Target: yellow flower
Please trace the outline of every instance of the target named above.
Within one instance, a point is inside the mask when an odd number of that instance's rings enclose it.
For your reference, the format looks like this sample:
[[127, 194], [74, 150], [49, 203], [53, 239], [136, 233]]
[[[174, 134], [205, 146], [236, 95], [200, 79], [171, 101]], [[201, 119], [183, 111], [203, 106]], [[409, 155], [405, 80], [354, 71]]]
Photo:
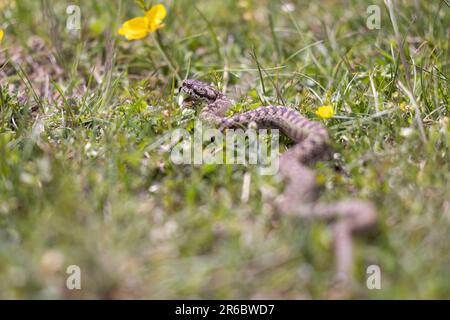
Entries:
[[333, 106], [329, 105], [325, 105], [318, 108], [315, 113], [320, 117], [324, 119], [328, 119], [332, 117], [334, 113], [334, 111]]
[[412, 109], [412, 106], [406, 103], [407, 102], [403, 102], [399, 104], [399, 106], [400, 110], [404, 112], [408, 111]]
[[137, 17], [130, 20], [126, 21], [118, 31], [119, 34], [125, 36], [127, 40], [131, 40], [140, 39], [144, 37], [158, 29], [164, 27], [163, 20], [167, 14], [166, 8], [161, 4], [157, 4], [147, 11], [145, 17]]
[[0, 30], [0, 42], [1, 42], [3, 38], [4, 32], [1, 28]]

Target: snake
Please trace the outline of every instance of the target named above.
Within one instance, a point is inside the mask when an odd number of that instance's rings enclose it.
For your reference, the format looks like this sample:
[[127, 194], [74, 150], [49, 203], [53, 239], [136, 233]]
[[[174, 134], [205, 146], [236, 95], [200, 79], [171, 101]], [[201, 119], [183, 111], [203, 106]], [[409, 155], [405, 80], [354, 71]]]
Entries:
[[316, 177], [311, 167], [316, 161], [329, 160], [332, 149], [327, 128], [319, 122], [309, 120], [294, 109], [286, 106], [261, 106], [249, 111], [228, 116], [227, 113], [234, 104], [225, 94], [213, 86], [194, 79], [187, 79], [182, 81], [179, 91], [186, 96], [186, 102], [205, 105], [200, 112], [201, 120], [222, 130], [254, 126], [261, 128], [277, 129], [293, 141], [293, 146], [283, 153], [279, 159], [279, 173], [285, 183], [284, 191], [274, 199], [274, 207], [277, 213], [286, 216], [293, 216], [303, 219], [317, 220], [324, 221], [331, 228], [335, 260], [335, 283], [344, 287], [353, 281], [353, 235], [371, 230], [376, 223], [377, 219], [376, 209], [371, 202], [349, 198], [335, 202], [326, 203], [319, 200], [320, 190]]

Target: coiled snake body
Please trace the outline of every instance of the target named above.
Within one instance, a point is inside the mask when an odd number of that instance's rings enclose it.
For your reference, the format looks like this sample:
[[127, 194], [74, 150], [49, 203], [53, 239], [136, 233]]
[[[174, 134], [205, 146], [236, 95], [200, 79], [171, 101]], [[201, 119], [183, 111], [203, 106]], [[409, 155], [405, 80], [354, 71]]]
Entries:
[[303, 117], [295, 110], [282, 106], [274, 106], [260, 107], [256, 109], [229, 117], [224, 116], [233, 103], [224, 94], [213, 87], [196, 80], [184, 80], [181, 86], [180, 91], [188, 95], [188, 99], [192, 101], [204, 101], [206, 105], [201, 112], [202, 120], [219, 127], [223, 130], [245, 126], [255, 123], [260, 128], [277, 128], [294, 141], [295, 145], [282, 155], [279, 163], [280, 173], [286, 181], [285, 191], [275, 201], [276, 208], [279, 213], [287, 215], [293, 215], [303, 218], [312, 218], [324, 220], [332, 225], [334, 237], [334, 244], [336, 259], [336, 276], [339, 283], [348, 283], [352, 278], [352, 233], [365, 230], [373, 226], [376, 220], [376, 212], [371, 203], [351, 199], [327, 204], [318, 202], [318, 188], [314, 174], [308, 165], [329, 155], [329, 138], [326, 128], [318, 122], [313, 122]]

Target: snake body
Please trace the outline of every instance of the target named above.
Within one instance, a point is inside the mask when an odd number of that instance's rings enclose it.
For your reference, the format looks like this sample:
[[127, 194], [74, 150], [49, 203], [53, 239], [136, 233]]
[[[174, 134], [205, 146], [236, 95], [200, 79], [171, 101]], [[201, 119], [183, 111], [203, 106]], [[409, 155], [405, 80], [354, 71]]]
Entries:
[[319, 193], [315, 175], [308, 166], [316, 161], [327, 158], [330, 154], [329, 137], [327, 130], [322, 124], [308, 120], [295, 110], [284, 106], [272, 106], [260, 107], [250, 111], [227, 117], [226, 112], [234, 105], [223, 93], [211, 86], [196, 80], [183, 80], [180, 90], [188, 95], [188, 99], [194, 101], [204, 101], [206, 105], [201, 112], [202, 120], [223, 130], [248, 126], [253, 123], [259, 128], [277, 128], [286, 135], [295, 143], [293, 147], [281, 155], [279, 165], [280, 173], [286, 181], [285, 191], [275, 201], [276, 210], [283, 215], [293, 215], [303, 218], [320, 219], [329, 223], [332, 227], [334, 238], [334, 247], [336, 259], [336, 280], [341, 284], [348, 284], [352, 277], [352, 234], [359, 231], [363, 231], [372, 227], [376, 221], [376, 211], [371, 203], [352, 199], [327, 204], [318, 201]]

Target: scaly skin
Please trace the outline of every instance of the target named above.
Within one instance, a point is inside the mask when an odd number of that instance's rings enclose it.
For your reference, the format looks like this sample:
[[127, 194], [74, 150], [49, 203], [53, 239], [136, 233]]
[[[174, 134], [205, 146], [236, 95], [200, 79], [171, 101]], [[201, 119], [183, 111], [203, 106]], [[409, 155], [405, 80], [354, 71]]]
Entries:
[[221, 92], [210, 86], [196, 80], [184, 80], [179, 90], [189, 95], [189, 100], [196, 101], [204, 101], [207, 105], [201, 110], [201, 118], [208, 123], [219, 127], [223, 130], [231, 128], [246, 127], [253, 123], [259, 128], [277, 128], [285, 134], [296, 143], [293, 147], [283, 154], [280, 159], [280, 173], [287, 182], [284, 193], [275, 200], [276, 210], [282, 214], [298, 216], [302, 218], [321, 219], [331, 224], [334, 234], [334, 244], [336, 259], [337, 280], [341, 289], [345, 289], [352, 278], [352, 233], [367, 230], [376, 223], [376, 212], [371, 203], [351, 199], [329, 204], [318, 202], [318, 188], [315, 175], [307, 165], [329, 156], [329, 138], [326, 128], [319, 123], [310, 121], [302, 116], [295, 110], [281, 106], [272, 106], [262, 107], [226, 118], [225, 114], [233, 103]]

